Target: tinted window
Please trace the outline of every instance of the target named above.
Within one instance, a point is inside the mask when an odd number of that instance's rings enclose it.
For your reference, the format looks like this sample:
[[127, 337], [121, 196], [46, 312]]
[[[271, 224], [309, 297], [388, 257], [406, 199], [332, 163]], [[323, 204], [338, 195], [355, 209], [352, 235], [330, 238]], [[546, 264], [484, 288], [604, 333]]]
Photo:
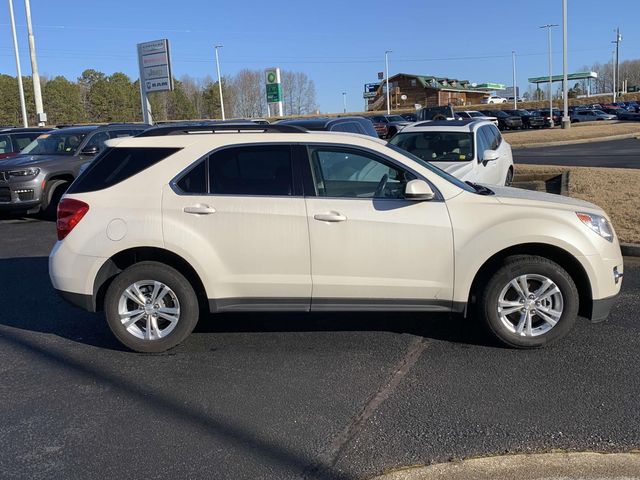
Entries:
[[389, 143], [394, 144], [403, 149], [426, 161], [467, 161], [473, 159], [473, 137], [471, 133], [463, 132], [422, 131], [424, 132], [398, 133]]
[[193, 194], [208, 194], [207, 179], [207, 161], [205, 160], [200, 162], [178, 181], [177, 185], [183, 192]]
[[357, 124], [353, 122], [347, 122], [343, 123], [340, 123], [335, 125], [331, 127], [331, 131], [335, 131], [353, 133], [359, 133], [359, 134], [363, 133]]
[[107, 148], [93, 160], [85, 170], [69, 188], [68, 193], [81, 193], [105, 189], [117, 184], [137, 174], [179, 150], [175, 148]]
[[490, 149], [491, 149], [491, 143], [492, 137], [488, 133], [488, 126], [484, 126], [477, 130], [476, 135], [477, 142], [478, 146], [478, 160], [483, 162], [484, 158], [484, 151]]
[[109, 139], [109, 134], [103, 130], [102, 132], [98, 132], [94, 134], [89, 138], [87, 142], [83, 148], [83, 150], [87, 148], [93, 147], [97, 147], [99, 152], [105, 148], [104, 142]]
[[6, 135], [2, 135], [1, 137], [0, 135], [0, 154], [8, 153], [12, 153], [12, 149], [10, 137]]
[[40, 134], [38, 131], [33, 133], [28, 133], [14, 134], [13, 137], [14, 144], [17, 150], [19, 151], [23, 149], [39, 136]]
[[500, 132], [497, 127], [494, 126], [496, 125], [489, 125], [487, 127], [491, 133], [492, 138], [491, 149], [495, 150], [499, 147], [502, 142], [502, 138]]
[[291, 195], [293, 190], [291, 150], [289, 146], [253, 146], [224, 149], [211, 155], [209, 159], [209, 180], [211, 193], [229, 195], [263, 195], [274, 196]]
[[311, 149], [311, 165], [318, 196], [356, 198], [403, 198], [406, 182], [416, 177], [369, 153], [355, 150], [335, 147], [316, 147]]

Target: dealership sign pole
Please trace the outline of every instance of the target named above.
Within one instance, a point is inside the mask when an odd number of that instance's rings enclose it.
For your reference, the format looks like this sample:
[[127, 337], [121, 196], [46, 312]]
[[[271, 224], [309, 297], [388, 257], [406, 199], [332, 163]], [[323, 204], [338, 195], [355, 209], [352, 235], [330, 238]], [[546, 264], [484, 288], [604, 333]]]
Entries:
[[173, 81], [170, 57], [169, 52], [169, 43], [167, 39], [158, 40], [137, 44], [140, 76], [140, 86], [143, 121], [149, 124], [153, 122], [150, 102], [148, 99], [148, 93], [158, 91], [162, 91], [173, 90]]
[[283, 104], [282, 100], [283, 98], [281, 81], [280, 70], [279, 68], [269, 68], [265, 70], [267, 103], [269, 107], [269, 116], [272, 116], [274, 111], [274, 107], [277, 107], [278, 116], [283, 117]]

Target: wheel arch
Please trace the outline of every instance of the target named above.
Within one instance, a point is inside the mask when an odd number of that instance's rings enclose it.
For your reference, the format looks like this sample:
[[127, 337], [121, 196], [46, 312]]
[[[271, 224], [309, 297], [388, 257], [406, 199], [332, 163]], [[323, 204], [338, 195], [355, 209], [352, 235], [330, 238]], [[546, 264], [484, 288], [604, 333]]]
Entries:
[[471, 284], [466, 310], [477, 302], [478, 292], [481, 286], [507, 257], [521, 255], [538, 256], [546, 258], [556, 263], [566, 270], [576, 284], [579, 296], [579, 315], [590, 318], [592, 311], [592, 287], [587, 273], [579, 260], [569, 252], [559, 247], [553, 245], [540, 243], [526, 243], [506, 248], [496, 253], [486, 260], [477, 272]]
[[116, 276], [125, 269], [137, 263], [144, 261], [154, 261], [173, 267], [191, 283], [197, 296], [201, 308], [207, 307], [207, 294], [200, 276], [186, 259], [168, 250], [156, 247], [134, 247], [119, 252], [110, 257], [99, 269], [94, 281], [93, 292], [94, 311], [103, 310], [105, 294], [109, 286]]

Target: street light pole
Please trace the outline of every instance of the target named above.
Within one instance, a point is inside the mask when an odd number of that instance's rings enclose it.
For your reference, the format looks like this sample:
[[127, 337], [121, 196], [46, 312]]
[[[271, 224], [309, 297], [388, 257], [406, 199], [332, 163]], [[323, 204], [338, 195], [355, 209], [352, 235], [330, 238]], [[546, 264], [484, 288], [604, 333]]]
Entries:
[[385, 50], [385, 67], [386, 89], [386, 96], [387, 110], [387, 114], [391, 113], [390, 99], [389, 80], [388, 58], [388, 54], [393, 52], [391, 50], [387, 50], [386, 52]]
[[18, 46], [16, 33], [14, 12], [13, 5], [13, 0], [8, 0], [10, 16], [10, 21], [11, 25], [15, 56], [17, 75], [19, 94], [23, 126], [28, 128], [28, 119], [26, 109], [21, 69]]
[[568, 51], [567, 44], [568, 40], [567, 25], [567, 0], [563, 0], [563, 42], [563, 115], [561, 124], [563, 129], [569, 129], [571, 124], [568, 112]]
[[218, 49], [223, 47], [223, 45], [214, 45], [216, 62], [218, 80], [219, 88], [219, 93], [221, 108], [221, 112], [222, 120], [225, 120], [225, 114], [223, 97], [222, 88], [222, 83], [220, 69]]
[[345, 91], [342, 92], [343, 100], [343, 113], [346, 113], [347, 111], [346, 94], [348, 93]]
[[616, 30], [616, 40], [611, 43], [616, 43], [615, 57], [614, 74], [613, 101], [615, 102], [617, 98], [618, 87], [619, 79], [619, 45], [622, 39], [618, 27]]
[[515, 51], [512, 51], [512, 71], [513, 85], [514, 105], [514, 109], [517, 109], [517, 94], [516, 73], [516, 58]]
[[44, 113], [39, 75], [36, 57], [35, 47], [35, 43], [32, 26], [31, 17], [30, 0], [25, 0], [25, 7], [27, 24], [28, 36], [32, 73], [32, 79], [34, 92], [36, 111], [38, 126], [45, 126], [46, 116]]
[[548, 34], [548, 57], [549, 79], [549, 112], [551, 124], [552, 128], [554, 126], [553, 117], [553, 109], [552, 86], [552, 56], [551, 39], [552, 41], [551, 32], [551, 28], [559, 26], [556, 24], [547, 24], [540, 27], [541, 28], [547, 28]]

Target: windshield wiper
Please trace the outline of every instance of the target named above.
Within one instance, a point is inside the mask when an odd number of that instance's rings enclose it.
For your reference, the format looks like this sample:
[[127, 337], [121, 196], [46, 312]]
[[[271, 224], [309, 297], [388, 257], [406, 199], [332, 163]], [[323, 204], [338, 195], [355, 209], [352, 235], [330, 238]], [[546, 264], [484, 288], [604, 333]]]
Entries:
[[464, 182], [475, 189], [477, 194], [484, 195], [494, 195], [495, 193], [494, 191], [482, 185], [477, 184], [469, 181]]

